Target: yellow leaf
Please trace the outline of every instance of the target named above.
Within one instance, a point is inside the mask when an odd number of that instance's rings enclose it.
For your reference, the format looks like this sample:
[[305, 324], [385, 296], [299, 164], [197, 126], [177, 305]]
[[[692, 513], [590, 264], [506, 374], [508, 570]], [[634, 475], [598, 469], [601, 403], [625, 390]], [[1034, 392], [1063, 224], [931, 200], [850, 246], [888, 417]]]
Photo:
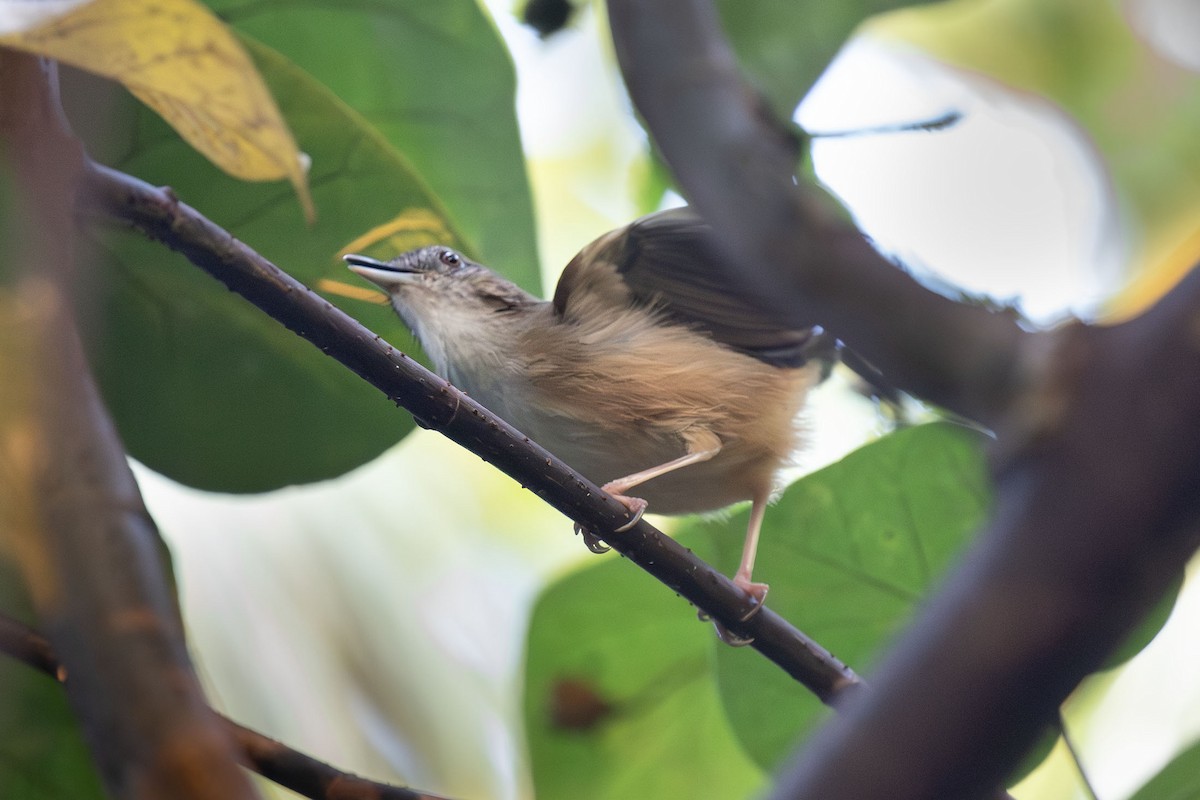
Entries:
[[95, 0], [32, 28], [0, 35], [0, 44], [47, 57], [120, 82], [167, 121], [189, 143], [219, 167], [237, 178], [255, 181], [289, 179], [294, 186], [310, 223], [315, 215], [307, 184], [307, 157], [300, 152], [275, 103], [245, 50], [223, 23], [195, 0]]
[[318, 291], [328, 294], [336, 295], [380, 305], [386, 305], [389, 301], [387, 295], [379, 291], [351, 285], [344, 282], [325, 278], [319, 278], [316, 283], [315, 287]]
[[1147, 252], [1146, 263], [1136, 274], [1129, 286], [1111, 302], [1107, 321], [1114, 322], [1128, 319], [1142, 312], [1164, 295], [1189, 273], [1200, 265], [1200, 227], [1195, 226], [1194, 215], [1190, 219], [1177, 221], [1170, 229], [1161, 233], [1156, 240], [1143, 249]]
[[384, 259], [389, 259], [402, 252], [433, 244], [442, 244], [458, 246], [442, 218], [428, 209], [416, 208], [407, 208], [391, 220], [376, 227], [354, 239], [337, 253], [338, 259], [349, 253], [375, 254]]
[[[367, 254], [386, 260], [406, 251], [433, 244], [459, 245], [456, 238], [448, 229], [443, 218], [429, 209], [411, 207], [405, 209], [394, 218], [367, 231], [343, 247], [335, 256], [340, 266], [341, 257], [351, 253]], [[317, 283], [316, 288], [322, 292], [383, 305], [389, 302], [386, 294], [335, 280], [322, 278]]]

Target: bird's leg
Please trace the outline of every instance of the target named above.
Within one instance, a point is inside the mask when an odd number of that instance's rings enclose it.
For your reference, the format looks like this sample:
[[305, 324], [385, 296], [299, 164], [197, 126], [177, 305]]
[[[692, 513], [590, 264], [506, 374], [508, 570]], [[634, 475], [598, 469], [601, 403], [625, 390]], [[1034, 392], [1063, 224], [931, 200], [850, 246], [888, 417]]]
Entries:
[[714, 447], [701, 450], [693, 450], [678, 458], [607, 483], [602, 488], [629, 509], [632, 519], [616, 531], [620, 532], [631, 528], [641, 517], [648, 505], [644, 499], [629, 496], [624, 493], [634, 487], [652, 479], [689, 465], [709, 460], [719, 452], [721, 448], [719, 443]]
[[[753, 608], [743, 616], [741, 621], [745, 622], [759, 612], [763, 606], [769, 588], [767, 584], [751, 582], [751, 574], [753, 569], [761, 527], [769, 497], [769, 492], [761, 489], [753, 498], [741, 562], [733, 580], [734, 584], [750, 595], [757, 601]], [[754, 639], [737, 635], [714, 620], [713, 623], [719, 638], [727, 644], [737, 647], [751, 644]]]
[[[602, 489], [627, 508], [631, 515], [630, 520], [613, 531], [619, 533], [631, 529], [640, 519], [648, 505], [645, 499], [627, 496], [625, 492], [634, 487], [655, 478], [691, 464], [702, 462], [713, 458], [721, 449], [720, 439], [708, 429], [699, 428], [686, 431], [684, 435], [687, 451], [683, 456], [658, 465], [606, 483]], [[601, 553], [609, 549], [595, 534], [576, 524], [576, 532], [582, 535], [588, 548], [594, 552]]]
[[769, 490], [760, 490], [753, 498], [741, 561], [733, 580], [736, 585], [755, 598], [758, 602], [755, 608], [743, 620], [748, 619], [762, 606], [769, 587], [764, 583], [751, 582], [751, 574], [754, 566], [761, 527], [769, 497]]

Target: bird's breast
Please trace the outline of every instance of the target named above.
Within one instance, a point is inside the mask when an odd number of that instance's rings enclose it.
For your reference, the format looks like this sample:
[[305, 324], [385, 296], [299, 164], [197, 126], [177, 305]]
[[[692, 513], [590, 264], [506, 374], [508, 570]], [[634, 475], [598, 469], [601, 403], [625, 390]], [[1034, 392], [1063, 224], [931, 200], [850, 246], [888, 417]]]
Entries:
[[712, 510], [770, 491], [776, 474], [797, 446], [796, 417], [812, 377], [807, 369], [781, 369], [734, 352], [688, 330], [663, 326], [643, 315], [633, 320], [609, 317], [611, 327], [546, 326], [502, 346], [506, 358], [451, 361], [450, 381], [598, 485], [670, 462], [688, 453], [687, 441], [716, 440], [722, 447], [712, 460], [692, 464], [639, 485], [629, 493], [647, 500], [653, 513], [677, 514]]
[[[597, 484], [602, 484], [669, 461], [686, 454], [686, 444], [678, 434], [649, 424], [621, 424], [617, 421], [597, 416], [598, 408], [587, 400], [588, 392], [557, 398], [551, 407], [528, 382], [492, 380], [479, 376], [455, 375], [452, 369], [450, 381], [527, 436]], [[656, 513], [682, 513], [699, 510], [703, 487], [693, 484], [671, 488], [665, 476], [638, 487], [633, 493], [651, 503]], [[717, 508], [744, 498], [737, 496], [708, 507]], [[659, 495], [658, 485], [665, 482], [669, 493]]]

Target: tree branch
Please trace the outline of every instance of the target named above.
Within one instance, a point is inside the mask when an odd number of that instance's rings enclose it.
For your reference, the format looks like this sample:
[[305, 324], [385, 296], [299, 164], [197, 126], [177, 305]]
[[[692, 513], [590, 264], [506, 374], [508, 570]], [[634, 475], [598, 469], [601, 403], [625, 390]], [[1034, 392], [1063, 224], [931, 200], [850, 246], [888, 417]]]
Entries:
[[[217, 714], [229, 738], [238, 744], [249, 767], [262, 776], [311, 800], [447, 800], [442, 797], [371, 781], [342, 771]], [[49, 641], [32, 629], [13, 619], [0, 614], [0, 651], [46, 674], [62, 683], [67, 683], [66, 671], [58, 662]]]
[[731, 258], [750, 282], [771, 282], [785, 318], [821, 322], [870, 359], [897, 385], [994, 427], [997, 500], [993, 518], [956, 572], [877, 670], [871, 689], [815, 736], [775, 790], [774, 798], [968, 798], [985, 796], [1004, 780], [1074, 686], [1112, 650], [1178, 575], [1200, 539], [1200, 274], [1195, 271], [1141, 319], [1107, 329], [1076, 325], [1055, 332], [1021, 333], [1009, 319], [935, 297], [867, 251], [865, 242], [816, 207], [814, 189], [794, 185], [790, 155], [739, 74], [709, 3], [698, 0], [608, 0], [616, 49], [634, 101], [691, 201], [712, 222]]
[[725, 576], [643, 520], [625, 533], [612, 533], [627, 522], [628, 510], [591, 482], [466, 395], [397, 350], [164, 189], [155, 188], [135, 178], [94, 164], [86, 179], [85, 199], [91, 210], [174, 248], [240, 295], [350, 369], [414, 415], [419, 424], [438, 431], [498, 467], [569, 518], [575, 520], [733, 632], [754, 639], [753, 646], [829, 704], [861, 683], [858, 677], [831, 654], [766, 607], [743, 623], [754, 602]]
[[142, 501], [122, 447], [91, 378], [73, 317], [74, 208], [84, 157], [61, 117], [52, 67], [30, 56], [0, 49], [0, 134], [16, 185], [15, 199], [25, 216], [16, 236], [4, 242], [16, 278], [9, 291], [0, 293], [0, 376], [0, 530], [5, 530], [29, 588], [37, 614], [73, 676], [68, 695], [108, 791], [116, 797], [249, 798], [255, 794], [235, 761], [233, 747], [210, 714], [187, 656], [173, 592], [167, 587], [165, 551]]
[[[1200, 347], [1195, 332], [1200, 321], [1200, 272], [1194, 272], [1161, 303], [1138, 321], [1112, 328], [1076, 328], [1064, 333], [1055, 373], [1063, 380], [1045, 386], [1042, 405], [1064, 408], [1027, 447], [1005, 455], [997, 473], [997, 511], [976, 546], [922, 616], [877, 669], [870, 702], [855, 707], [821, 733], [789, 771], [775, 798], [873, 796], [886, 784], [889, 798], [977, 797], [1003, 779], [1054, 716], [1062, 701], [1120, 642], [1177, 577], [1200, 541]], [[904, 765], [901, 773], [882, 764]]]

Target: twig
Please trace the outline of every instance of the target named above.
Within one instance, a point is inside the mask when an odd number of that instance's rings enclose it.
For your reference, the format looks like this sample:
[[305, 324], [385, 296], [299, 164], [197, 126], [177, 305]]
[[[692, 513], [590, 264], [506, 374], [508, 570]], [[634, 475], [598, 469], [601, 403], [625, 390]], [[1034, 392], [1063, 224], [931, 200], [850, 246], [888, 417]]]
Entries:
[[816, 735], [783, 775], [773, 798], [975, 798], [992, 793], [1046, 726], [1069, 691], [1102, 660], [1171, 584], [1200, 539], [1200, 271], [1194, 272], [1142, 318], [1109, 329], [1075, 325], [1056, 332], [1022, 333], [1000, 316], [935, 298], [864, 250], [865, 242], [814, 207], [813, 190], [794, 186], [788, 151], [742, 79], [709, 2], [698, 0], [608, 0], [618, 56], [634, 101], [690, 199], [713, 224], [731, 258], [752, 281], [765, 272], [777, 276], [776, 296], [795, 307], [782, 311], [824, 323], [901, 386], [994, 428], [999, 438], [994, 455], [997, 499], [993, 518], [972, 550], [872, 677], [872, 689]]
[[[440, 796], [375, 782], [347, 773], [217, 714], [230, 739], [237, 743], [251, 769], [266, 778], [312, 800], [447, 800]], [[68, 682], [65, 671], [55, 657], [50, 643], [33, 629], [11, 618], [0, 615], [0, 651], [46, 674], [62, 683]]]
[[627, 510], [588, 480], [470, 398], [393, 347], [168, 192], [106, 167], [92, 166], [85, 185], [88, 208], [176, 249], [230, 288], [364, 378], [393, 401], [409, 410], [422, 426], [436, 430], [498, 467], [558, 510], [600, 536], [607, 543], [735, 633], [754, 639], [753, 646], [829, 704], [861, 682], [850, 669], [767, 607], [743, 623], [754, 602], [722, 574], [643, 520], [620, 535], [611, 532], [627, 522]]
[[160, 538], [140, 496], [122, 446], [89, 372], [73, 314], [71, 269], [75, 261], [74, 208], [84, 157], [62, 119], [52, 67], [36, 58], [0, 49], [0, 132], [27, 222], [4, 246], [17, 275], [4, 313], [0, 313], [0, 468], [0, 523], [25, 578], [39, 619], [73, 677], [67, 694], [108, 792], [117, 798], [168, 797], [184, 800], [222, 800], [254, 797], [253, 788], [235, 762], [233, 745], [212, 718], [188, 658]]

